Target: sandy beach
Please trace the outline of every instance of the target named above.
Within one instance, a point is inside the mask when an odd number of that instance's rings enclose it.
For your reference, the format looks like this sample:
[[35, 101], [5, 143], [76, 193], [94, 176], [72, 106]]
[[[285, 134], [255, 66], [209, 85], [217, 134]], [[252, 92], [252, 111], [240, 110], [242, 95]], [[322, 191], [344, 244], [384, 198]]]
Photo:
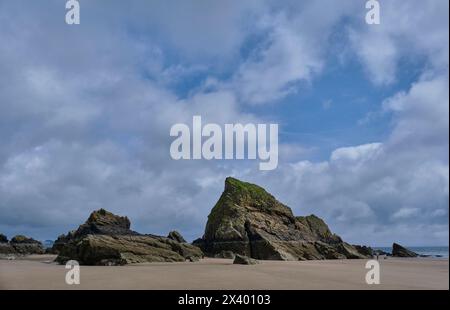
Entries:
[[207, 258], [195, 263], [154, 263], [111, 267], [95, 266], [81, 266], [81, 285], [66, 285], [65, 280], [66, 268], [51, 262], [55, 256], [47, 255], [38, 255], [14, 260], [0, 260], [0, 289], [161, 289], [286, 289], [433, 289], [449, 289], [449, 266], [448, 259], [408, 259], [392, 258], [380, 260], [381, 274], [381, 284], [368, 286], [365, 282], [365, 260], [294, 261], [290, 262], [276, 261], [263, 261], [257, 265], [233, 265], [232, 260]]

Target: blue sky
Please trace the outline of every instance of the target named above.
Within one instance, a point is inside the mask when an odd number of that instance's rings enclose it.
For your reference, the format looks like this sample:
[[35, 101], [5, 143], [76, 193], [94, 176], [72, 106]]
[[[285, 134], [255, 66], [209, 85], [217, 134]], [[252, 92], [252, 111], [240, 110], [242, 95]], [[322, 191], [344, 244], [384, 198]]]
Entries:
[[[333, 231], [352, 243], [384, 246], [397, 242], [409, 245], [448, 245], [448, 2], [442, 0], [381, 2], [381, 25], [367, 25], [364, 21], [366, 12], [364, 1], [195, 1], [81, 1], [81, 25], [71, 26], [64, 24], [64, 1], [48, 0], [36, 2], [0, 0], [0, 139], [0, 232], [11, 236], [21, 233], [41, 239], [53, 239], [83, 222], [93, 210], [103, 208], [130, 217], [134, 230], [162, 235], [175, 228], [190, 240], [201, 236], [210, 210], [220, 195], [225, 177], [230, 175], [262, 185], [299, 215], [313, 213], [325, 219]], [[219, 123], [278, 123], [280, 127], [280, 161], [277, 170], [262, 173], [253, 161], [172, 161], [169, 153], [171, 125], [180, 122], [191, 123], [193, 115], [201, 115], [205, 121]]]

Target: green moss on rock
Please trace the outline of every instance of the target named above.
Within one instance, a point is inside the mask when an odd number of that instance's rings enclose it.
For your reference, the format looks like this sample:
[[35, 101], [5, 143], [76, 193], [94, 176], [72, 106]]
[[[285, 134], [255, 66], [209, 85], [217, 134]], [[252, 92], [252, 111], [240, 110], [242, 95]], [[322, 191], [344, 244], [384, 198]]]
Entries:
[[203, 238], [195, 241], [207, 254], [213, 256], [228, 251], [238, 254], [258, 259], [294, 260], [354, 257], [357, 250], [346, 244], [344, 245], [340, 237], [332, 233], [324, 221], [315, 215], [295, 218], [291, 209], [280, 202], [263, 188], [257, 185], [229, 177], [225, 181], [225, 189], [209, 215]]

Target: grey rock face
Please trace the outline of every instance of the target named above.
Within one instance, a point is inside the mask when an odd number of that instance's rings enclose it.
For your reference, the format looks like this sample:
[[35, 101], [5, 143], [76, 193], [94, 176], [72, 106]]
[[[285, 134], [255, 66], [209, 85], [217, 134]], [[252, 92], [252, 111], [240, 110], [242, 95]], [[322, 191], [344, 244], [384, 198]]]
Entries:
[[214, 256], [226, 251], [256, 259], [269, 260], [299, 260], [322, 259], [363, 258], [369, 257], [350, 244], [343, 242], [340, 237], [332, 233], [324, 221], [315, 215], [300, 217], [295, 217], [290, 208], [281, 203], [262, 188], [254, 184], [248, 183], [232, 178], [226, 178], [224, 191], [208, 217], [207, 223], [203, 237], [194, 241], [207, 255]]
[[418, 255], [418, 254], [412, 251], [411, 251], [404, 247], [396, 243], [393, 243], [392, 254], [392, 256], [397, 257], [417, 257]]
[[160, 236], [140, 234], [130, 230], [130, 222], [128, 218], [115, 215], [103, 209], [93, 212], [85, 223], [81, 225], [77, 230], [61, 236], [56, 240], [53, 247], [53, 251], [59, 254], [55, 261], [62, 263], [72, 259], [77, 260], [80, 264], [89, 265], [122, 265], [132, 263], [155, 262], [171, 262], [184, 261], [188, 260], [193, 261], [197, 260], [203, 256], [202, 252], [198, 247], [185, 243], [181, 243], [175, 240]]
[[0, 239], [4, 242], [0, 242], [0, 254], [10, 254], [23, 255], [40, 254], [44, 254], [45, 250], [41, 242], [31, 238], [21, 235], [14, 236], [8, 243], [7, 237], [3, 235], [5, 237]]

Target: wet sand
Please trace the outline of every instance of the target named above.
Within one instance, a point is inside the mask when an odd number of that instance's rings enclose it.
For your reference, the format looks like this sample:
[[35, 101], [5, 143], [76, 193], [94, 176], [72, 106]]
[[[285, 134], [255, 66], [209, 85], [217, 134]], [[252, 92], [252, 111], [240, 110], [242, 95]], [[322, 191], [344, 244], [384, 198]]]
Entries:
[[81, 266], [80, 285], [67, 285], [65, 281], [66, 267], [51, 262], [54, 256], [41, 255], [13, 260], [0, 260], [0, 289], [161, 289], [295, 289], [444, 289], [449, 290], [449, 266], [448, 259], [402, 259], [398, 258], [380, 259], [381, 277], [379, 285], [367, 285], [365, 281], [366, 271], [365, 266], [366, 260], [340, 260], [284, 262], [280, 261], [263, 261], [257, 265], [233, 265], [230, 259], [206, 259], [193, 263], [157, 263], [110, 267], [98, 266]]

